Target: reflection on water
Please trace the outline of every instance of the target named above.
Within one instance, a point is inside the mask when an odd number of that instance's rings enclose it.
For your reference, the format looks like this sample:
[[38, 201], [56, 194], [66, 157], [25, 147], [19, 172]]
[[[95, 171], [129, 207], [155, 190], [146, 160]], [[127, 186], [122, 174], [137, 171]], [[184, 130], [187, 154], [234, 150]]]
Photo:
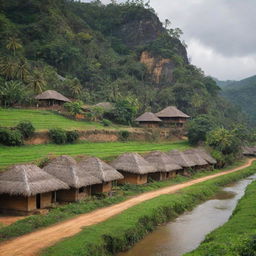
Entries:
[[213, 198], [196, 207], [193, 211], [185, 213], [172, 222], [160, 227], [155, 231], [147, 236], [130, 250], [124, 253], [120, 253], [119, 256], [139, 256], [143, 255], [150, 256], [179, 256], [198, 247], [208, 233], [227, 222], [237, 204], [238, 200], [242, 197], [247, 186], [249, 184], [256, 179], [256, 175], [255, 175], [226, 187]]

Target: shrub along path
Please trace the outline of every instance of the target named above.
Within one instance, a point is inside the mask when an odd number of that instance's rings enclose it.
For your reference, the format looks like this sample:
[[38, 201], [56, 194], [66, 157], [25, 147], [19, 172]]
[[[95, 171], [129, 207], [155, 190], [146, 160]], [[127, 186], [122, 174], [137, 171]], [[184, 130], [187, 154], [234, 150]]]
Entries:
[[231, 173], [236, 172], [247, 167], [249, 167], [256, 158], [250, 159], [243, 165], [239, 167], [219, 173], [190, 181], [180, 184], [168, 187], [151, 192], [148, 192], [135, 197], [121, 203], [94, 211], [90, 213], [84, 214], [70, 220], [66, 221], [45, 229], [40, 230], [0, 244], [0, 256], [30, 256], [37, 255], [40, 250], [54, 244], [64, 238], [72, 236], [80, 232], [84, 227], [94, 225], [104, 221], [122, 212], [131, 207], [164, 194], [174, 193], [184, 188], [218, 177]]

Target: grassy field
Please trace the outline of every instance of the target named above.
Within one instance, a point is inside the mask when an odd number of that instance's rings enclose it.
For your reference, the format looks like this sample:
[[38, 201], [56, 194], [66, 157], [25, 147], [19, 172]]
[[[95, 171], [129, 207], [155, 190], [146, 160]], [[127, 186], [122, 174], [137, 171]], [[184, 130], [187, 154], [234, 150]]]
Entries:
[[[72, 130], [75, 129], [79, 130], [92, 129], [107, 129], [102, 124], [95, 122], [76, 121], [65, 117], [50, 111], [39, 110], [17, 109], [0, 109], [0, 126], [10, 127], [15, 126], [21, 121], [31, 121], [34, 126], [37, 130], [47, 130], [53, 128], [60, 128]], [[123, 127], [121, 126], [113, 125], [109, 128], [114, 129], [119, 129]]]
[[[16, 222], [9, 226], [5, 227], [0, 227], [0, 242], [9, 239], [23, 235], [44, 227], [46, 227], [68, 219], [80, 214], [90, 212], [96, 209], [118, 203], [125, 200], [130, 197], [146, 192], [153, 191], [165, 187], [177, 184], [212, 174], [220, 172], [225, 170], [215, 170], [210, 173], [207, 171], [202, 171], [194, 173], [190, 177], [186, 177], [178, 175], [176, 178], [159, 182], [155, 181], [147, 184], [141, 185], [132, 185], [128, 184], [121, 186], [114, 187], [115, 196], [104, 198], [89, 198], [80, 202], [72, 203], [66, 205], [60, 206], [49, 211], [48, 215], [37, 215], [28, 217], [22, 220]], [[230, 166], [227, 168], [234, 168], [244, 163], [245, 162], [237, 162], [234, 166]]]
[[94, 156], [99, 157], [103, 159], [110, 159], [120, 154], [127, 152], [134, 152], [143, 153], [155, 150], [167, 151], [173, 149], [184, 150], [190, 147], [186, 141], [181, 141], [177, 142], [164, 142], [160, 143], [140, 142], [107, 142], [103, 143], [83, 142], [76, 144], [57, 145], [55, 144], [29, 145], [18, 147], [14, 147], [0, 146], [0, 170], [10, 165], [20, 163], [27, 163], [42, 159], [48, 156], [56, 156], [65, 154], [73, 156], [86, 155]]
[[[53, 255], [56, 256], [92, 256], [104, 256], [115, 255], [119, 252], [127, 249], [145, 236], [148, 232], [152, 232], [158, 225], [166, 222], [176, 217], [185, 211], [190, 210], [199, 203], [209, 198], [218, 192], [221, 187], [232, 182], [236, 181], [255, 173], [256, 169], [256, 162], [253, 166], [238, 172], [230, 174], [183, 189], [179, 193], [163, 195], [151, 200], [149, 200], [131, 208], [120, 214], [102, 223], [86, 228], [78, 234], [61, 242], [43, 252], [42, 255], [47, 256]], [[222, 255], [220, 254], [211, 254], [207, 253], [201, 255]], [[249, 256], [254, 254], [245, 254]]]
[[222, 256], [251, 256], [256, 255], [256, 200], [256, 182], [249, 185], [245, 193], [245, 195], [239, 202], [232, 216], [228, 222], [208, 235], [203, 243], [194, 251], [190, 253], [186, 254], [186, 256], [203, 256], [207, 255]]

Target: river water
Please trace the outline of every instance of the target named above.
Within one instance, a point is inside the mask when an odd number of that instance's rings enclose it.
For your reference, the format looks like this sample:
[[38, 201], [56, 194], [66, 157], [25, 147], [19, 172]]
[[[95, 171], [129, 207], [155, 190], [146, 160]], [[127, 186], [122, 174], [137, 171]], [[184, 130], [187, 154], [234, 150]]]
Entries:
[[239, 199], [243, 196], [246, 188], [252, 181], [256, 179], [256, 175], [251, 176], [251, 177], [229, 185], [222, 189], [222, 191], [214, 197], [198, 206], [191, 211], [185, 213], [177, 218], [173, 221], [157, 228], [154, 232], [148, 235], [127, 252], [118, 254], [118, 256], [179, 256], [191, 251], [198, 247], [208, 233], [221, 226], [226, 222], [227, 222], [237, 204]]

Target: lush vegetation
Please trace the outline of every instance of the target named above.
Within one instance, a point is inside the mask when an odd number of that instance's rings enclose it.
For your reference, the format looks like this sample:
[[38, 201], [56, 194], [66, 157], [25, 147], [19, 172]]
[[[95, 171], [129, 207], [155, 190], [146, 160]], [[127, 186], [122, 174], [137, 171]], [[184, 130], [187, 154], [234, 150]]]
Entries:
[[87, 155], [99, 157], [105, 159], [109, 159], [126, 152], [135, 152], [142, 153], [157, 150], [168, 151], [173, 149], [184, 150], [189, 147], [188, 143], [185, 141], [178, 142], [164, 142], [160, 143], [142, 142], [125, 142], [99, 143], [81, 142], [76, 144], [56, 145], [54, 144], [26, 146], [18, 147], [14, 147], [10, 148], [5, 146], [0, 146], [0, 170], [8, 166], [13, 164], [34, 162], [39, 163], [46, 157], [52, 157], [60, 155], [70, 155], [72, 156]]
[[227, 85], [223, 87], [223, 96], [225, 97], [232, 102], [240, 107], [250, 118], [254, 126], [256, 123], [256, 110], [255, 112], [256, 106], [255, 96], [256, 94], [256, 76], [253, 76], [236, 82], [232, 82]]
[[[181, 33], [180, 29], [171, 28], [168, 19], [163, 26], [148, 3], [144, 4], [142, 0], [134, 0], [119, 4], [113, 1], [107, 7], [97, 0], [90, 3], [66, 0], [42, 1], [35, 0], [25, 1], [0, 1], [1, 12], [0, 17], [0, 100], [2, 105], [8, 107], [16, 104], [35, 105], [33, 96], [44, 89], [54, 89], [61, 92], [66, 96], [81, 100], [87, 104], [103, 101], [109, 101], [115, 103], [116, 108], [111, 115], [112, 120], [127, 124], [131, 123], [134, 116], [146, 110], [157, 111], [168, 105], [175, 105], [193, 117], [203, 113], [212, 116], [227, 127], [231, 122], [241, 122], [244, 118], [234, 107], [218, 96], [220, 89], [212, 78], [206, 77], [202, 71], [194, 66], [189, 64], [185, 47], [179, 39]], [[158, 82], [153, 75], [140, 60], [141, 54], [146, 51], [154, 58], [170, 58], [173, 67], [163, 71]], [[72, 105], [73, 114], [80, 112], [78, 105]]]
[[[25, 219], [18, 221], [7, 227], [0, 229], [0, 241], [1, 241], [15, 237], [34, 231], [39, 228], [46, 227], [59, 222], [83, 213], [89, 212], [95, 209], [103, 207], [120, 202], [126, 199], [131, 196], [137, 195], [141, 193], [155, 190], [164, 187], [176, 184], [187, 181], [191, 179], [197, 178], [209, 175], [209, 171], [203, 171], [192, 174], [190, 177], [178, 176], [176, 178], [164, 181], [158, 182], [155, 181], [144, 185], [132, 185], [128, 184], [118, 187], [114, 187], [115, 195], [109, 198], [104, 195], [100, 198], [92, 197], [76, 203], [72, 203], [54, 208], [46, 215], [31, 216]], [[218, 173], [224, 170], [214, 170], [211, 174]], [[240, 165], [238, 162], [235, 166]], [[234, 166], [230, 166], [231, 169]]]
[[119, 252], [127, 249], [145, 236], [149, 232], [153, 231], [157, 225], [164, 223], [176, 217], [180, 214], [187, 210], [190, 210], [199, 203], [214, 195], [220, 188], [220, 187], [237, 180], [255, 173], [255, 163], [254, 166], [239, 172], [227, 175], [186, 188], [175, 194], [164, 195], [142, 203], [125, 211], [125, 212], [102, 223], [86, 228], [76, 236], [67, 239], [58, 243], [54, 246], [46, 250], [42, 255], [50, 255], [60, 256], [84, 255], [82, 256], [90, 255], [101, 256], [114, 255]]
[[245, 195], [239, 202], [230, 220], [225, 224], [221, 227], [209, 234], [207, 236], [202, 244], [194, 251], [185, 255], [189, 256], [221, 255], [226, 256], [243, 256], [256, 255], [255, 238], [256, 240], [256, 205], [255, 201], [256, 187], [256, 182], [249, 185], [245, 193]]

